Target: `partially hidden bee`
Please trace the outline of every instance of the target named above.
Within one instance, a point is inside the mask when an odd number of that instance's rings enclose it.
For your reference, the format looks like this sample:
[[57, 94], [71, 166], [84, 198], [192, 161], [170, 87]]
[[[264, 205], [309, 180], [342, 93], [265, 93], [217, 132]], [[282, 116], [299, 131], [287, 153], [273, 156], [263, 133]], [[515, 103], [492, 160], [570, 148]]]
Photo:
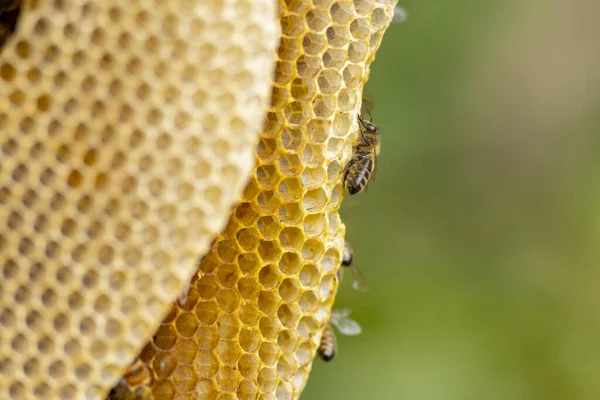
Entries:
[[317, 354], [323, 361], [327, 362], [331, 361], [335, 357], [336, 351], [336, 337], [331, 324], [327, 324], [321, 338], [320, 344], [317, 350]]
[[[353, 156], [346, 166], [344, 176], [344, 184], [348, 189], [350, 195], [354, 195], [363, 191], [366, 187], [370, 179], [374, 174], [376, 166], [376, 159], [380, 152], [380, 131], [378, 126], [358, 115], [358, 119], [360, 132], [357, 144], [353, 148]], [[366, 111], [370, 114], [368, 107]]]
[[343, 335], [353, 336], [354, 335], [359, 335], [362, 331], [360, 325], [355, 321], [349, 318], [351, 311], [350, 309], [334, 309], [332, 312], [329, 323], [325, 328], [318, 348], [317, 353], [322, 360], [326, 362], [330, 361], [335, 357], [337, 349], [336, 337], [333, 328], [334, 325]]
[[150, 389], [150, 373], [147, 368], [139, 357], [137, 357], [128, 368], [120, 382], [109, 392], [108, 400], [148, 400], [152, 398], [152, 395]]
[[338, 269], [338, 279], [341, 281], [343, 278], [343, 269], [349, 269], [353, 276], [354, 280], [352, 284], [354, 289], [363, 292], [368, 292], [368, 285], [366, 280], [364, 276], [360, 270], [354, 265], [354, 253], [352, 248], [349, 242], [345, 241], [341, 265], [343, 268]]

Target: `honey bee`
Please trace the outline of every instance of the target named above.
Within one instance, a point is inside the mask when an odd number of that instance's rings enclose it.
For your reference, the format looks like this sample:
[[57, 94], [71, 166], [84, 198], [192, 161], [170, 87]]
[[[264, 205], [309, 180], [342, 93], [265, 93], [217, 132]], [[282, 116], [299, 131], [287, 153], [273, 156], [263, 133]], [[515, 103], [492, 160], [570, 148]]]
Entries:
[[349, 318], [351, 311], [350, 309], [334, 309], [332, 312], [329, 323], [325, 328], [318, 348], [317, 353], [322, 360], [326, 362], [330, 361], [335, 357], [337, 346], [335, 333], [332, 327], [334, 325], [342, 334], [350, 336], [360, 334], [362, 330], [359, 324], [355, 321]]
[[[358, 119], [360, 131], [358, 142], [353, 149], [353, 156], [346, 166], [344, 176], [344, 183], [351, 195], [358, 194], [365, 189], [372, 175], [374, 175], [376, 164], [376, 159], [380, 152], [380, 132], [378, 127], [370, 121], [365, 120], [362, 116], [358, 115]], [[368, 107], [366, 111], [370, 114]]]
[[331, 324], [327, 324], [321, 338], [320, 344], [317, 350], [317, 354], [323, 361], [328, 362], [332, 360], [335, 356], [336, 352], [336, 340], [335, 333], [332, 328]]
[[[353, 250], [349, 242], [346, 240], [344, 247], [341, 266], [350, 270], [354, 278], [352, 285], [354, 289], [363, 292], [368, 292], [368, 285], [366, 280], [364, 276], [360, 270], [355, 266], [353, 262], [354, 256]], [[343, 279], [343, 269], [338, 270], [338, 277], [340, 281]]]
[[128, 368], [120, 382], [111, 391], [108, 396], [108, 400], [146, 400], [151, 398], [150, 383], [150, 373], [147, 368], [139, 357], [137, 357]]

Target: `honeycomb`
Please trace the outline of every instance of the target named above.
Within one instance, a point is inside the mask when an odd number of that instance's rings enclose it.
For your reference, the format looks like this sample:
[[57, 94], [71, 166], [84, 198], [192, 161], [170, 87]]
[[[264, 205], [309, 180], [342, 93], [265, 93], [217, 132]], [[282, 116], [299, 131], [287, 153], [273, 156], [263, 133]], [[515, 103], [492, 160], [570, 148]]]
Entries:
[[[16, 30], [3, 45], [0, 55], [0, 244], [0, 399], [104, 399], [162, 321], [197, 269], [197, 263], [219, 231], [223, 229], [255, 166], [255, 151], [269, 102], [274, 56], [280, 38], [276, 4], [271, 0], [97, 0], [24, 0]], [[13, 1], [1, 0], [2, 8]]]
[[197, 273], [184, 293], [176, 302], [151, 341], [142, 350], [140, 358], [151, 373], [150, 387], [155, 399], [297, 399], [305, 386], [323, 331], [327, 325], [338, 284], [337, 274], [342, 258], [345, 228], [338, 212], [344, 193], [342, 174], [358, 135], [357, 113], [361, 106], [363, 86], [369, 75], [369, 67], [381, 42], [384, 31], [392, 20], [396, 1], [355, 0], [351, 1], [316, 0], [280, 0], [281, 37], [272, 86], [272, 99], [256, 152], [257, 164], [253, 175], [229, 221], [201, 262]]

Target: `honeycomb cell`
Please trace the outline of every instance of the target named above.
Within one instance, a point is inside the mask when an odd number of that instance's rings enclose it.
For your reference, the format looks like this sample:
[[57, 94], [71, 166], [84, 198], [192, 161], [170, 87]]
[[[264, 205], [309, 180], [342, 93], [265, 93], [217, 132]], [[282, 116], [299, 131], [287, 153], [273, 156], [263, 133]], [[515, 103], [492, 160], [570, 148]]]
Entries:
[[293, 304], [285, 304], [278, 308], [277, 315], [279, 320], [283, 326], [291, 329], [295, 328], [301, 315], [301, 311], [297, 305]]
[[238, 341], [232, 340], [221, 340], [217, 346], [216, 352], [221, 362], [226, 365], [230, 365], [234, 363], [238, 360], [241, 355], [241, 349], [239, 345]]
[[[282, 299], [286, 302], [291, 303], [295, 301], [299, 296], [301, 292], [300, 286], [296, 280], [292, 278], [283, 280], [283, 281], [279, 287], [279, 294]], [[317, 279], [319, 276], [317, 274]]]
[[306, 15], [306, 22], [310, 30], [316, 33], [321, 33], [330, 25], [331, 21], [329, 14], [323, 9], [316, 8], [309, 11]]
[[277, 375], [275, 370], [271, 368], [263, 368], [258, 372], [257, 382], [262, 393], [266, 393], [273, 392], [277, 384]]
[[219, 333], [220, 337], [227, 339], [232, 339], [236, 337], [240, 331], [241, 325], [237, 316], [230, 314], [224, 314], [219, 317], [218, 321]]
[[200, 379], [209, 379], [215, 375], [218, 370], [220, 363], [216, 356], [210, 353], [206, 353], [200, 352], [195, 359], [194, 367], [197, 374]]
[[236, 393], [237, 395], [237, 399], [244, 400], [249, 400], [256, 399], [258, 392], [258, 384], [251, 380], [243, 380], [240, 384]]
[[235, 392], [237, 387], [241, 381], [241, 377], [238, 372], [236, 367], [226, 366], [221, 366], [215, 375], [216, 379], [216, 384], [218, 388], [221, 392]]

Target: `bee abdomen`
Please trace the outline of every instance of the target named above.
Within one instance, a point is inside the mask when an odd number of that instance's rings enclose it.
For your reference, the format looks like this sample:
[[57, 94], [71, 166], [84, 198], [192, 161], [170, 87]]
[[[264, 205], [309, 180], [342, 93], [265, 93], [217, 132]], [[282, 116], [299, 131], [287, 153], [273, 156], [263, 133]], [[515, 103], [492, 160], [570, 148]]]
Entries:
[[322, 336], [320, 344], [317, 350], [317, 353], [322, 360], [326, 362], [330, 361], [335, 357], [336, 351], [336, 347], [335, 334], [330, 324], [328, 324], [325, 329]]

